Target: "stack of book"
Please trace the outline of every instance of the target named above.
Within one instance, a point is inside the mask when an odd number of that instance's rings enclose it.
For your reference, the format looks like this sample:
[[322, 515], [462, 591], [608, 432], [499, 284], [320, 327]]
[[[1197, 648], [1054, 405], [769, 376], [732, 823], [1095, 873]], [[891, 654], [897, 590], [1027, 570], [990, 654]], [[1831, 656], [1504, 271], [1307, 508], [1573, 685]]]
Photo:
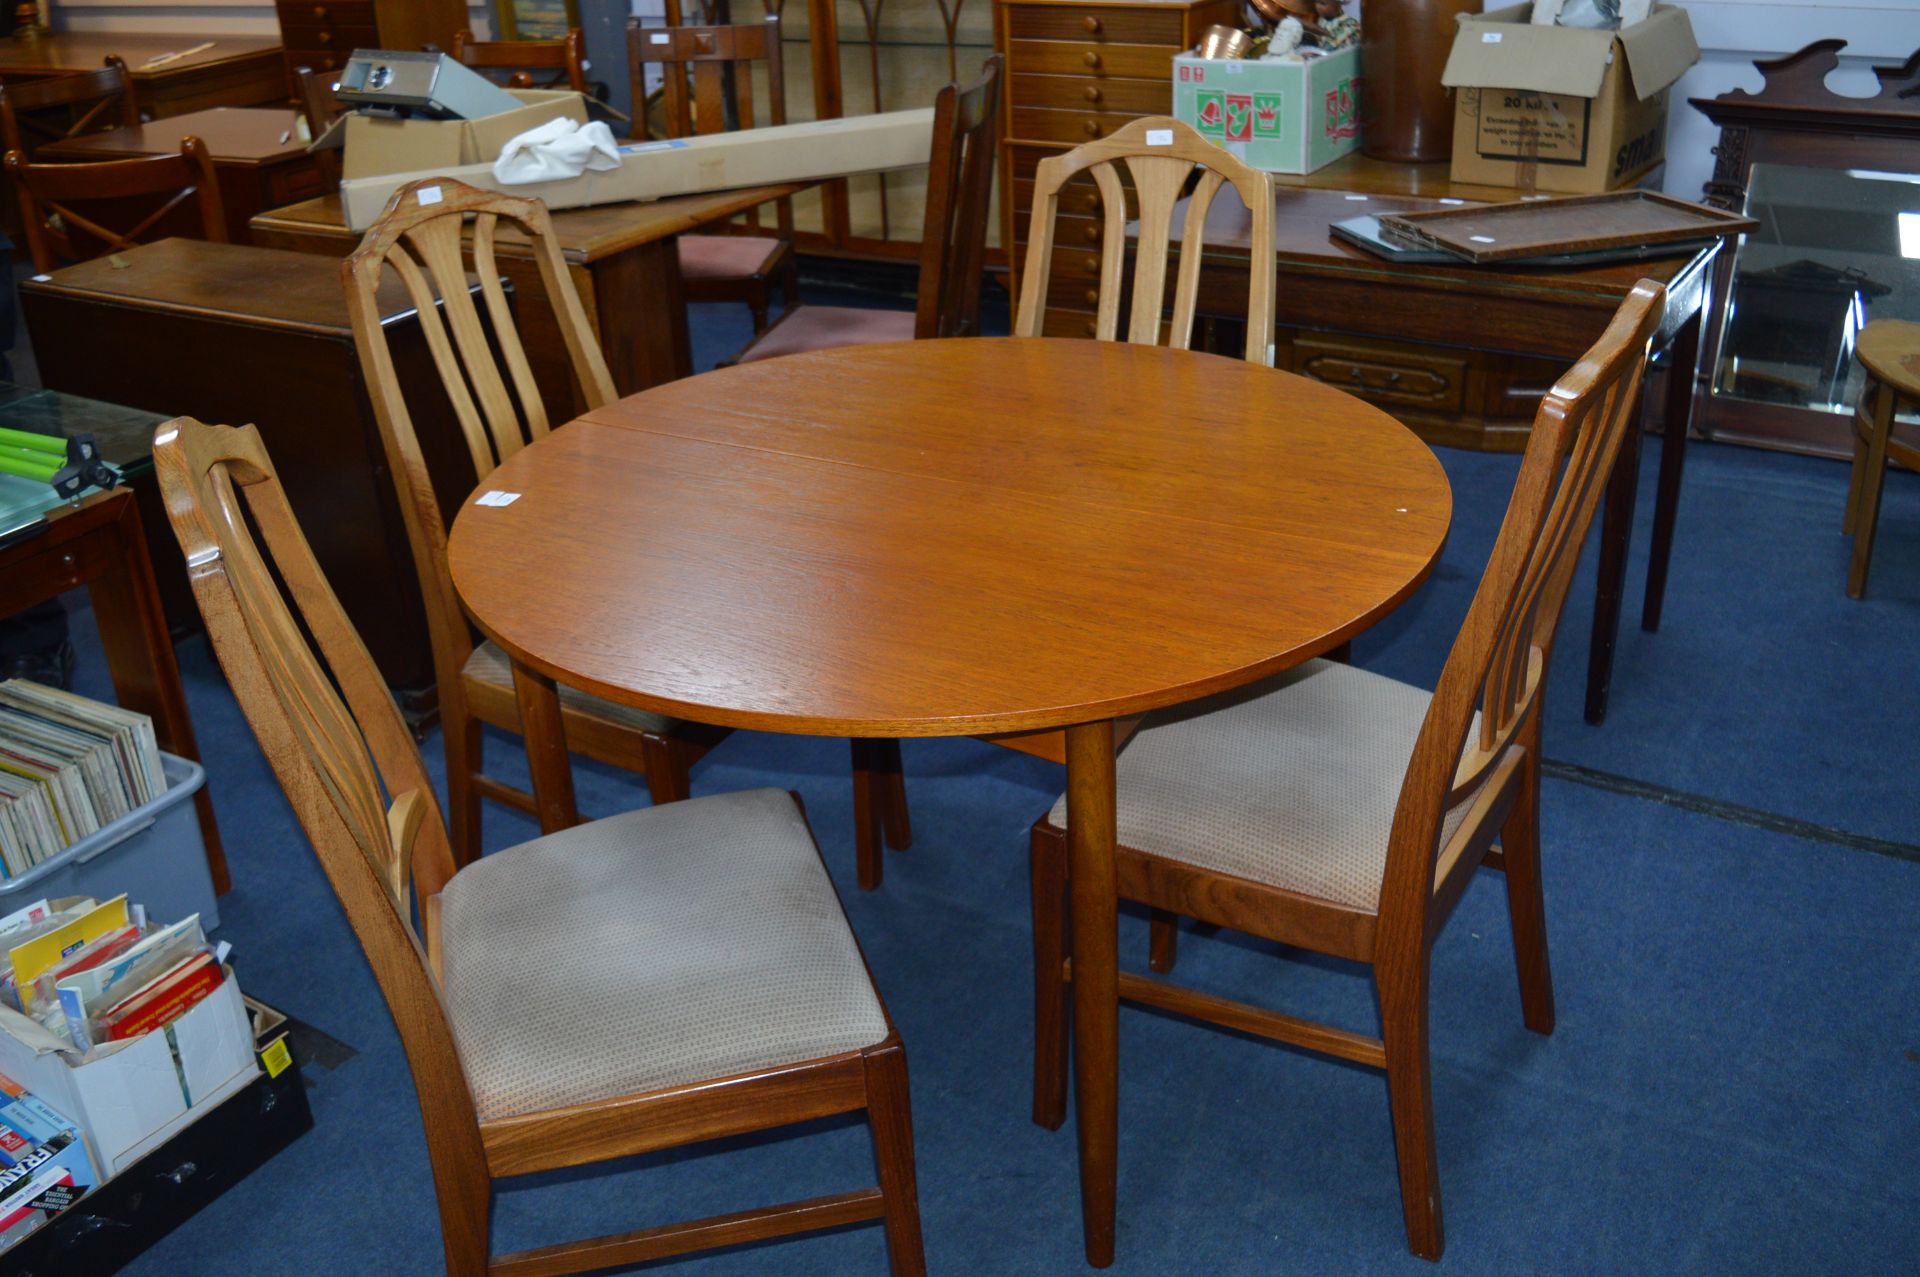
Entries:
[[165, 793], [166, 784], [152, 723], [145, 715], [16, 678], [0, 684], [0, 877], [14, 878]]
[[7, 966], [0, 974], [0, 1000], [71, 1042], [77, 1051], [138, 1036], [166, 1026], [207, 997], [224, 982], [225, 975], [215, 950], [208, 945], [197, 914], [172, 924], [154, 924], [123, 895], [101, 903], [88, 898], [36, 902], [0, 920], [0, 950], [6, 954]]
[[96, 1175], [83, 1139], [73, 1123], [8, 1078], [0, 1077], [0, 1251], [5, 1249], [71, 1205], [96, 1185]]

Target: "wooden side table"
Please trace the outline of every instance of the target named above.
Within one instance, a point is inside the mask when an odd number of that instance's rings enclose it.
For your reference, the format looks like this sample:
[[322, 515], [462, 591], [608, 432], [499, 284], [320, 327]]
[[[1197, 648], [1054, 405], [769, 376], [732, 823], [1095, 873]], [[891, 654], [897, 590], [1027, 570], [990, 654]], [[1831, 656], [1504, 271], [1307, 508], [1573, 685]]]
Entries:
[[[253, 106], [285, 103], [289, 90], [282, 67], [280, 42], [271, 38], [175, 33], [59, 32], [32, 38], [0, 38], [0, 80], [98, 69], [109, 54], [122, 57], [128, 64], [143, 115], [154, 120], [217, 106]], [[211, 47], [154, 67], [145, 65], [153, 57], [189, 49], [204, 43]]]
[[258, 213], [322, 195], [329, 187], [318, 157], [309, 154], [298, 136], [298, 112], [288, 108], [216, 108], [172, 116], [146, 124], [68, 139], [42, 148], [38, 157], [49, 162], [84, 162], [178, 153], [183, 138], [194, 135], [206, 143], [214, 161], [230, 238], [236, 243], [249, 243], [251, 221]]
[[[0, 547], [0, 614], [11, 614], [83, 585], [88, 588], [117, 699], [122, 706], [151, 716], [160, 748], [196, 762], [200, 758], [134, 495], [124, 489], [92, 495], [50, 512], [45, 530]], [[193, 797], [215, 891], [226, 894], [232, 883], [210, 800], [213, 778]]]

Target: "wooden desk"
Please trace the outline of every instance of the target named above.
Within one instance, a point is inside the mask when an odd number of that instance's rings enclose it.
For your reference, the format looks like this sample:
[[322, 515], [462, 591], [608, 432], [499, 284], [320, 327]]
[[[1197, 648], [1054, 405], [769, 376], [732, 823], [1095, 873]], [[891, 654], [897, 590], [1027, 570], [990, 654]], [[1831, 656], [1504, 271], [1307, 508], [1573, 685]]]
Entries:
[[[94, 70], [111, 54], [124, 58], [132, 74], [137, 100], [146, 118], [158, 119], [219, 106], [283, 105], [288, 97], [288, 86], [281, 62], [279, 41], [270, 38], [181, 34], [70, 32], [31, 38], [0, 38], [0, 80]], [[211, 40], [214, 47], [150, 69], [143, 65], [152, 57], [189, 48]]]
[[[1658, 497], [1642, 619], [1643, 630], [1658, 629], [1678, 501], [1701, 333], [1718, 245], [1680, 256], [1572, 270], [1408, 264], [1387, 261], [1331, 236], [1328, 225], [1354, 215], [1440, 207], [1435, 198], [1294, 188], [1276, 192], [1277, 325], [1294, 330], [1288, 341], [1296, 370], [1330, 380], [1400, 416], [1440, 442], [1466, 442], [1427, 429], [1433, 412], [1453, 410], [1470, 393], [1508, 397], [1528, 422], [1553, 378], [1535, 387], [1503, 380], [1490, 365], [1472, 360], [1526, 358], [1558, 375], [1592, 345], [1638, 278], [1654, 278], [1668, 288], [1667, 312], [1653, 349], [1669, 351]], [[1624, 441], [1606, 497], [1585, 711], [1588, 722], [1600, 723], [1605, 715], [1637, 486], [1641, 431], [1635, 428]], [[1199, 310], [1210, 315], [1245, 317], [1250, 217], [1234, 199], [1215, 199], [1209, 217]], [[1514, 432], [1510, 446], [1524, 446], [1525, 432]]]
[[215, 164], [230, 237], [237, 243], [250, 243], [250, 222], [260, 212], [323, 195], [328, 185], [318, 158], [309, 154], [298, 136], [298, 112], [288, 108], [216, 108], [171, 116], [159, 121], [69, 139], [40, 148], [39, 159], [52, 162], [84, 162], [178, 153], [184, 137], [197, 136], [207, 144]]
[[[691, 375], [692, 361], [676, 236], [729, 218], [771, 200], [803, 191], [807, 184], [789, 184], [553, 212], [553, 228], [586, 312], [593, 322], [617, 389], [624, 395]], [[549, 406], [579, 405], [561, 333], [522, 233], [503, 223], [496, 243], [501, 270], [519, 288], [521, 335], [543, 395]], [[337, 194], [256, 216], [251, 230], [254, 244], [343, 257], [358, 247], [362, 234], [346, 230]]]
[[[0, 615], [16, 612], [83, 585], [88, 588], [116, 697], [121, 706], [151, 716], [160, 748], [198, 762], [199, 754], [134, 495], [124, 489], [94, 494], [50, 512], [46, 530], [0, 548]], [[212, 777], [193, 798], [215, 891], [224, 895], [232, 885], [210, 798], [217, 780]]]
[[971, 338], [858, 347], [755, 362], [662, 387], [597, 410], [507, 459], [487, 485], [522, 494], [511, 506], [461, 508], [449, 541], [452, 579], [477, 623], [512, 656], [543, 829], [577, 820], [553, 678], [626, 704], [718, 724], [809, 735], [933, 736], [1065, 728], [1072, 872], [1077, 1124], [1089, 1260], [1111, 1262], [1114, 1222], [1117, 1052], [1114, 720], [1254, 681], [1330, 649], [1398, 605], [1432, 569], [1451, 518], [1450, 488], [1435, 456], [1389, 416], [1327, 386], [1224, 357], [1115, 343]]
[[[318, 558], [382, 672], [417, 717], [432, 706], [433, 670], [422, 601], [385, 454], [355, 348], [336, 260], [247, 246], [171, 238], [118, 253], [125, 270], [102, 258], [22, 283], [21, 304], [45, 385], [171, 415], [191, 415], [210, 422], [257, 423], [279, 465], [291, 503]], [[433, 471], [445, 481], [439, 499], [458, 503], [474, 485], [472, 462], [435, 370], [410, 299], [398, 278], [386, 281], [379, 298], [396, 363]], [[198, 626], [177, 546], [164, 523], [156, 531], [153, 554], [180, 626]]]

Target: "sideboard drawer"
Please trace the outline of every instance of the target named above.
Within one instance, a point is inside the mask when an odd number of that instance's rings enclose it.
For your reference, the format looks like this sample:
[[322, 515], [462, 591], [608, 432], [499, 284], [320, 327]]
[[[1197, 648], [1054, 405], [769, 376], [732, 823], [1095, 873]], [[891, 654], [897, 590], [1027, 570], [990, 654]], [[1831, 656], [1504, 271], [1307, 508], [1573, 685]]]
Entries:
[[1124, 127], [1138, 117], [1109, 113], [1014, 106], [1012, 112], [1012, 136], [1039, 141], [1054, 141], [1076, 145], [1108, 136]]
[[1021, 40], [1009, 41], [1009, 71], [1015, 73], [1047, 73], [1091, 77], [1115, 77], [1164, 81], [1171, 86], [1173, 56], [1180, 51], [1172, 45], [1098, 44], [1077, 42]]
[[1463, 406], [1467, 366], [1464, 358], [1436, 352], [1431, 354], [1395, 344], [1308, 333], [1294, 340], [1294, 371], [1376, 402], [1448, 412], [1458, 412]]
[[1094, 338], [1096, 334], [1096, 314], [1091, 311], [1083, 311], [1049, 306], [1043, 315], [1041, 336], [1053, 337]]
[[1065, 5], [1057, 6], [1020, 6], [1010, 6], [1007, 11], [1007, 31], [1013, 39], [1063, 40], [1176, 45], [1181, 42], [1183, 18], [1181, 11], [1157, 12], [1143, 7], [1130, 9]]
[[1171, 83], [1165, 80], [1129, 80], [1114, 78], [1094, 80], [1081, 76], [1027, 74], [1012, 76], [1011, 100], [1017, 107], [1045, 107], [1096, 112], [1120, 112], [1135, 115], [1163, 115], [1171, 113]]

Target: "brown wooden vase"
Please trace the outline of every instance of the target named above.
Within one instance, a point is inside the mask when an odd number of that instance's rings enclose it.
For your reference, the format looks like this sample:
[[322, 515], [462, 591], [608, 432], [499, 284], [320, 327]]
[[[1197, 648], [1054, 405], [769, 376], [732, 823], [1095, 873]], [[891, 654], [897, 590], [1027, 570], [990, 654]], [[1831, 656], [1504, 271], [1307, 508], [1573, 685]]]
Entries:
[[1362, 150], [1368, 157], [1399, 162], [1443, 161], [1451, 156], [1454, 100], [1439, 81], [1453, 43], [1459, 14], [1480, 11], [1480, 0], [1366, 0], [1361, 9], [1363, 90], [1362, 105]]

